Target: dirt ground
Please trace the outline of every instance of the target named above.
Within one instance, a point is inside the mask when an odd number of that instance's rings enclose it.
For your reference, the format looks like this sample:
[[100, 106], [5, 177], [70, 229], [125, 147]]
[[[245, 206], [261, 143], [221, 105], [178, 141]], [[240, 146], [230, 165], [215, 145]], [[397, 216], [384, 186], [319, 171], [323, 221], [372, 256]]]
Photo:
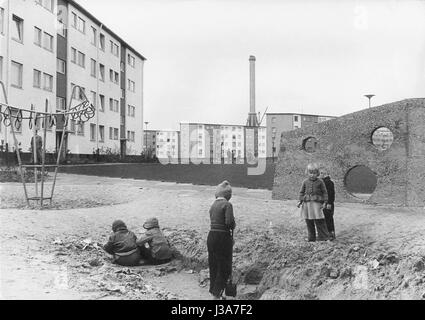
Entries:
[[[0, 254], [0, 298], [7, 299], [209, 299], [206, 242], [209, 225], [208, 210], [214, 198], [215, 187], [136, 180], [60, 174], [53, 204], [43, 211], [26, 207], [22, 185], [18, 183], [0, 183], [0, 220], [2, 228]], [[271, 201], [271, 191], [234, 188], [233, 202], [237, 224], [234, 252], [234, 278], [238, 285], [238, 299], [423, 299], [425, 295], [425, 208], [376, 207], [367, 205], [337, 203], [335, 215], [337, 240], [333, 242], [313, 243], [305, 242], [306, 228], [294, 201]], [[177, 252], [177, 258], [164, 266], [124, 268], [111, 264], [111, 258], [101, 248], [108, 238], [112, 221], [121, 218], [136, 235], [141, 235], [143, 221], [152, 216], [158, 217], [162, 228]], [[35, 191], [29, 186], [30, 193]]]

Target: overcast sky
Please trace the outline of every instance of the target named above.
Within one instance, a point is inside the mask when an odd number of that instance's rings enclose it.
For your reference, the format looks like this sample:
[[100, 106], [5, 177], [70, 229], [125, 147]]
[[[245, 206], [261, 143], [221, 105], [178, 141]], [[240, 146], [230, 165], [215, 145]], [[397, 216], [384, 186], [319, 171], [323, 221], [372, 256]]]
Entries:
[[408, 98], [425, 97], [425, 1], [383, 1], [332, 0], [325, 1], [263, 0], [79, 0], [77, 1], [148, 59], [145, 65], [145, 120], [150, 122], [149, 129], [179, 129], [179, 121], [238, 124], [245, 124], [249, 110], [249, 55], [256, 55], [256, 80], [257, 112], [269, 107], [268, 112], [299, 112], [339, 116], [365, 108], [369, 104], [364, 94], [375, 94], [371, 104], [379, 105]]

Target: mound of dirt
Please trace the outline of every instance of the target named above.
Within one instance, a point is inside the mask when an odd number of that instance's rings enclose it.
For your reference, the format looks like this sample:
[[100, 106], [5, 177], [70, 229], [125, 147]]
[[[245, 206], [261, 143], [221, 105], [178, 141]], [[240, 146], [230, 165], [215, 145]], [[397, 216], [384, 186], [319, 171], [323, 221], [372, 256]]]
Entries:
[[[366, 242], [362, 243], [338, 240], [331, 242], [322, 242], [310, 243], [302, 241], [299, 237], [301, 230], [277, 227], [260, 230], [251, 228], [239, 229], [235, 234], [236, 241], [234, 249], [233, 278], [239, 286], [238, 299], [299, 300], [332, 299], [422, 299], [425, 292], [425, 258], [417, 255], [402, 255], [381, 246]], [[207, 267], [206, 234], [200, 234], [192, 230], [174, 230], [167, 235], [179, 250], [185, 266], [201, 272], [200, 285], [206, 286], [207, 280], [206, 271]]]

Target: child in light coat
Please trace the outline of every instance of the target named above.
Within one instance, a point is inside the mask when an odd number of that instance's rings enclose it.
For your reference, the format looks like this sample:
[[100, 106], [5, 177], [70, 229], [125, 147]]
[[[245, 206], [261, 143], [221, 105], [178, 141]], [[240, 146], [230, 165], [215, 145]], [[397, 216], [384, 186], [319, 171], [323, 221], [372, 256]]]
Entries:
[[317, 230], [317, 241], [326, 241], [330, 239], [326, 224], [324, 215], [322, 210], [324, 206], [326, 206], [328, 200], [328, 196], [325, 184], [322, 180], [318, 178], [320, 173], [318, 164], [309, 164], [306, 171], [308, 177], [302, 184], [299, 195], [299, 201], [298, 207], [302, 207], [301, 213], [302, 217], [306, 222], [308, 233], [308, 241], [312, 242], [316, 241], [316, 228]]

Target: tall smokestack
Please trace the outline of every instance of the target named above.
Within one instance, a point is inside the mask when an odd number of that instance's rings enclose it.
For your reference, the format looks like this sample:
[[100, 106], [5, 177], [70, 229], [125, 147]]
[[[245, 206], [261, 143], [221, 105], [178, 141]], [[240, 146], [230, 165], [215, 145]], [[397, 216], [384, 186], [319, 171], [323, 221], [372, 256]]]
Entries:
[[255, 63], [256, 59], [255, 56], [250, 56], [249, 60], [250, 62], [250, 113], [256, 113], [255, 108]]
[[249, 60], [250, 64], [250, 110], [248, 119], [247, 124], [247, 126], [252, 127], [257, 127], [258, 125], [258, 121], [256, 112], [255, 99], [255, 64], [256, 60], [255, 56], [250, 56]]

